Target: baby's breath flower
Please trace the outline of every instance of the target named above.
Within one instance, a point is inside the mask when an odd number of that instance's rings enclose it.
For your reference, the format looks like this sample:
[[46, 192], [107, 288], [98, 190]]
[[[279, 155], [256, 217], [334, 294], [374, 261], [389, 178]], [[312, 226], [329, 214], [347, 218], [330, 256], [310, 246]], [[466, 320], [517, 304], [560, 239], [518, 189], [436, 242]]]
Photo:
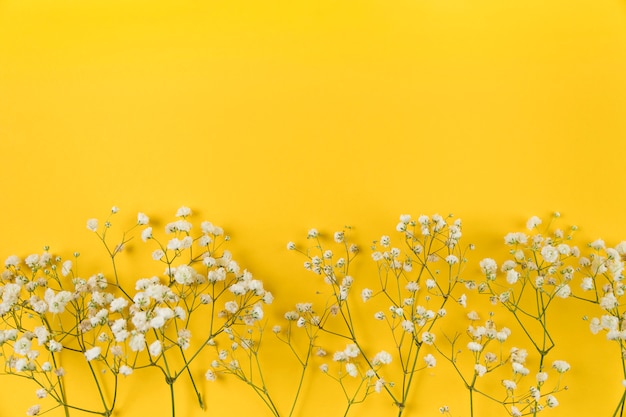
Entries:
[[126, 365], [123, 365], [119, 367], [119, 372], [121, 375], [128, 376], [132, 374], [133, 370], [132, 368]]
[[89, 230], [93, 232], [96, 232], [98, 228], [98, 220], [94, 218], [88, 220], [86, 225]]
[[149, 221], [149, 217], [145, 214], [141, 212], [139, 212], [137, 216], [137, 224], [140, 225], [146, 225]]
[[101, 349], [98, 345], [84, 352], [84, 355], [88, 362], [99, 357], [101, 353]]
[[473, 342], [469, 342], [467, 346], [468, 350], [472, 351], [473, 352], [478, 352], [482, 351], [483, 347], [480, 343], [471, 341]]
[[358, 375], [358, 371], [356, 365], [350, 362], [345, 364], [346, 371], [348, 374], [349, 375], [354, 378]]
[[552, 395], [548, 395], [546, 398], [546, 405], [551, 408], [557, 407], [559, 404], [559, 403], [556, 398]]
[[542, 221], [539, 217], [535, 216], [532, 216], [527, 222], [526, 226], [528, 230], [532, 230], [542, 223]]
[[564, 373], [568, 371], [570, 368], [570, 364], [562, 360], [557, 360], [553, 362], [552, 366], [556, 371], [560, 373]]
[[427, 331], [426, 331], [422, 333], [421, 338], [422, 342], [426, 344], [431, 345], [433, 344], [435, 340], [435, 336], [434, 334]]
[[436, 366], [436, 358], [431, 354], [427, 354], [424, 358], [425, 364], [426, 362], [427, 367], [431, 368]]
[[26, 411], [26, 415], [29, 416], [34, 416], [39, 414], [40, 410], [40, 405], [37, 404], [32, 406]]
[[387, 364], [391, 363], [392, 359], [392, 355], [387, 352], [383, 350], [383, 351], [380, 352], [376, 354], [372, 361], [372, 363], [374, 366]]

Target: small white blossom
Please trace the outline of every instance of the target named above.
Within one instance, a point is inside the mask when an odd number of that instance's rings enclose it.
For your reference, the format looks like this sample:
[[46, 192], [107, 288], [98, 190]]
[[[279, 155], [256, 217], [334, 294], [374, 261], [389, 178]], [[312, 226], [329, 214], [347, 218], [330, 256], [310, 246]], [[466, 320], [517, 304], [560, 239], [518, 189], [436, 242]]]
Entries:
[[376, 366], [377, 365], [382, 365], [391, 363], [392, 359], [392, 355], [387, 352], [383, 350], [383, 351], [377, 353], [373, 359], [372, 364]]
[[589, 291], [594, 289], [594, 282], [592, 277], [584, 277], [581, 283], [581, 288], [585, 291]]
[[544, 260], [549, 263], [553, 263], [557, 261], [559, 257], [559, 251], [554, 247], [550, 245], [545, 245], [541, 250], [541, 254]]
[[33, 405], [26, 411], [26, 415], [29, 416], [34, 416], [39, 414], [40, 410], [40, 405]]
[[532, 216], [527, 222], [526, 226], [528, 230], [531, 230], [535, 228], [542, 223], [542, 221], [539, 217], [535, 216]]
[[426, 344], [431, 345], [433, 344], [435, 340], [435, 336], [434, 334], [427, 331], [426, 331], [422, 333], [421, 338], [422, 342]]
[[409, 320], [403, 320], [401, 324], [403, 330], [409, 333], [412, 333], [414, 330], [414, 323]]
[[123, 365], [119, 367], [119, 372], [121, 375], [128, 376], [132, 374], [133, 370], [132, 368], [126, 365]]
[[515, 390], [517, 387], [515, 381], [509, 380], [503, 380], [502, 383], [508, 391], [509, 390]]
[[558, 360], [553, 362], [552, 366], [556, 371], [560, 373], [564, 373], [567, 372], [570, 368], [570, 364], [562, 360]]
[[436, 358], [431, 354], [427, 354], [424, 358], [425, 364], [426, 362], [427, 367], [431, 368], [436, 366]]
[[548, 395], [546, 398], [546, 405], [551, 408], [557, 407], [559, 404], [559, 403], [556, 398], [552, 395]]
[[93, 232], [96, 232], [98, 228], [98, 220], [96, 219], [89, 219], [87, 222], [87, 229], [88, 229]]
[[478, 352], [482, 351], [483, 347], [480, 343], [476, 342], [469, 342], [467, 346], [468, 350], [469, 350], [473, 352]]
[[90, 361], [99, 357], [101, 353], [101, 349], [98, 345], [84, 352], [85, 358], [89, 361]]
[[139, 212], [137, 216], [137, 224], [140, 225], [146, 225], [149, 221], [149, 217], [145, 214], [141, 212]]

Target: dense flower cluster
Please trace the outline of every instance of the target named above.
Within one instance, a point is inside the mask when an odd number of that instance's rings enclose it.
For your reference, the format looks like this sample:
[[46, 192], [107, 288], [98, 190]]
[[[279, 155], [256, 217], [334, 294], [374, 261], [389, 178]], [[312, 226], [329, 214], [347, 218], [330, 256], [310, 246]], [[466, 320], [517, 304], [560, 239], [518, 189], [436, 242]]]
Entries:
[[[601, 238], [585, 245], [575, 245], [575, 226], [563, 232], [533, 215], [523, 230], [504, 235], [505, 252], [475, 262], [467, 259], [474, 245], [464, 243], [462, 220], [438, 215], [401, 215], [393, 233], [381, 235], [362, 258], [373, 272], [352, 266], [362, 250], [351, 240], [351, 227], [327, 234], [315, 228], [306, 232], [306, 244], [288, 242], [287, 249], [303, 256], [303, 268], [316, 279], [310, 284], [315, 287], [308, 300], [290, 303], [292, 308], [280, 314], [268, 314], [266, 307], [275, 298], [251, 272], [239, 265], [225, 245], [230, 241], [222, 228], [206, 221], [194, 225], [190, 208], [183, 207], [159, 230], [145, 213], [138, 213], [134, 225], [117, 240], [111, 238], [112, 219], [120, 209], [113, 207], [107, 220], [89, 219], [85, 226], [101, 241], [111, 261], [111, 273], [79, 274], [79, 253], [66, 260], [46, 249], [22, 258], [12, 254], [5, 261], [0, 284], [0, 348], [5, 374], [27, 378], [35, 384], [37, 403], [26, 410], [26, 415], [39, 415], [59, 405], [68, 417], [74, 409], [107, 416], [115, 410], [118, 386], [148, 368], [159, 370], [171, 391], [171, 416], [176, 415], [174, 385], [182, 376], [194, 388], [200, 407], [205, 406], [197, 378], [215, 382], [225, 377], [235, 377], [252, 389], [273, 416], [296, 416], [306, 380], [321, 372], [345, 398], [344, 416], [373, 395], [388, 396], [397, 416], [413, 413], [417, 406], [413, 401], [420, 373], [436, 376], [441, 372], [454, 372], [468, 392], [469, 416], [478, 415], [476, 395], [500, 405], [510, 416], [535, 415], [560, 405], [563, 380], [572, 367], [564, 358], [555, 355], [554, 312], [573, 303], [586, 302], [597, 312], [587, 318], [591, 334], [604, 334], [608, 342], [619, 345], [622, 369], [626, 369], [626, 312], [623, 308], [626, 241], [610, 247]], [[295, 389], [285, 407], [283, 395], [276, 395], [266, 377], [271, 366], [264, 363], [263, 349], [280, 349], [281, 359], [293, 363]], [[128, 251], [133, 233], [141, 238], [153, 268], [147, 275], [129, 278], [119, 267], [119, 258], [142, 250]], [[66, 378], [83, 378], [82, 371], [93, 379], [101, 404], [76, 403], [68, 401]], [[78, 359], [79, 367], [65, 370], [60, 358], [72, 355]], [[625, 392], [614, 415], [623, 415], [626, 405], [626, 374], [620, 379]], [[437, 409], [448, 416], [458, 412], [446, 404]], [[264, 339], [266, 330], [271, 329], [270, 340]]]

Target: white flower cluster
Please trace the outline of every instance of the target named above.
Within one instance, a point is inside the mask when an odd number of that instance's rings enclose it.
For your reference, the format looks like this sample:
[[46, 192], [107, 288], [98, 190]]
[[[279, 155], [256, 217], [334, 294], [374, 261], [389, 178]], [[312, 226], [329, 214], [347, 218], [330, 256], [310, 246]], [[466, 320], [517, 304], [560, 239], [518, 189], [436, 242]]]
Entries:
[[[65, 371], [56, 365], [60, 354], [80, 353], [88, 364], [96, 362], [114, 374], [131, 375], [135, 369], [156, 366], [173, 378], [182, 371], [163, 366], [165, 356], [179, 356], [185, 370], [191, 361], [218, 335], [227, 334], [233, 325], [252, 326], [264, 317], [263, 305], [272, 301], [272, 294], [264, 289], [263, 283], [246, 270], [242, 270], [229, 252], [220, 248], [228, 238], [222, 229], [208, 222], [203, 222], [200, 227], [201, 235], [194, 237], [190, 209], [182, 206], [176, 213], [177, 219], [165, 225], [165, 234], [171, 237], [162, 244], [144, 213], [138, 213], [136, 226], [142, 227], [141, 240], [157, 243], [152, 258], [166, 265], [163, 275], [141, 278], [134, 283], [134, 291], [128, 291], [117, 275], [110, 281], [102, 274], [96, 274], [86, 279], [77, 276], [72, 261], [54, 257], [47, 252], [30, 255], [23, 260], [13, 255], [6, 259], [0, 287], [0, 315], [8, 328], [0, 329], [0, 348], [11, 349], [12, 354], [4, 357], [11, 372], [20, 374], [34, 380], [65, 408], [63, 386], [57, 379], [64, 377]], [[107, 240], [107, 232], [113, 225], [108, 218], [104, 223], [105, 230], [100, 232], [98, 219], [89, 219], [86, 227], [97, 234], [114, 261], [129, 241], [125, 233], [122, 241], [111, 248]], [[201, 334], [194, 345], [192, 338], [192, 314], [201, 320], [202, 328], [212, 333]], [[110, 414], [112, 405], [103, 400], [99, 414]], [[30, 329], [10, 323], [36, 323]], [[97, 373], [93, 373], [96, 385], [103, 388]], [[40, 412], [38, 406], [28, 411], [32, 416]], [[120, 210], [114, 206], [111, 216]], [[186, 357], [183, 352], [193, 349]], [[73, 328], [66, 323], [77, 323]]]

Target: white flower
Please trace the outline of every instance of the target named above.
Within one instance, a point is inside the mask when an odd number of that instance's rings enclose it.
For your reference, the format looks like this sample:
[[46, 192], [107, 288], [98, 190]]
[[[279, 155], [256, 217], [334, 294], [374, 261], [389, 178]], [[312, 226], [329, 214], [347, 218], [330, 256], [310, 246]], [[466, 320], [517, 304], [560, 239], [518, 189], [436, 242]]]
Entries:
[[50, 351], [54, 353], [59, 352], [62, 350], [62, 345], [61, 343], [54, 340], [50, 340], [48, 343], [48, 347]]
[[548, 378], [548, 374], [545, 372], [539, 372], [538, 374], [537, 372], [536, 378], [537, 382], [541, 384], [545, 382]]
[[515, 381], [509, 380], [503, 380], [502, 383], [508, 391], [509, 390], [515, 390], [517, 387]]
[[319, 236], [317, 229], [313, 228], [308, 231], [307, 238], [315, 238]]
[[522, 244], [526, 244], [527, 242], [527, 238], [526, 234], [519, 232], [512, 232], [514, 233], [509, 233], [504, 237], [505, 243], [505, 244], [509, 245]]
[[505, 327], [496, 333], [496, 338], [499, 342], [503, 342], [507, 340], [511, 333], [510, 329], [509, 329]]
[[320, 364], [320, 369], [323, 373], [327, 373], [328, 371], [328, 365], [326, 364], [322, 364], [321, 366]]
[[376, 354], [372, 362], [373, 365], [382, 365], [391, 363], [392, 359], [392, 355], [387, 352], [383, 350], [383, 351], [380, 352]]
[[343, 231], [339, 231], [334, 233], [334, 240], [336, 243], [340, 243], [343, 242], [345, 236]]
[[531, 230], [535, 228], [542, 223], [542, 221], [539, 217], [535, 216], [532, 216], [527, 222], [526, 226], [528, 230]]
[[20, 355], [26, 355], [30, 350], [31, 346], [31, 342], [28, 338], [22, 337], [13, 344], [14, 352]]
[[195, 279], [195, 270], [191, 267], [187, 265], [182, 265], [177, 267], [174, 273], [174, 280], [178, 283], [182, 285], [190, 285], [194, 283]]
[[570, 369], [570, 365], [566, 362], [562, 360], [558, 360], [553, 362], [552, 366], [556, 371], [560, 373], [564, 373], [566, 372]]
[[592, 277], [584, 277], [581, 284], [581, 288], [586, 291], [593, 290], [594, 288], [594, 282]]
[[115, 299], [111, 302], [109, 307], [111, 312], [121, 312], [124, 308], [128, 306], [129, 303], [127, 299], [120, 297]]
[[559, 405], [559, 403], [556, 398], [552, 395], [548, 395], [546, 398], [546, 403], [548, 407], [553, 408]]
[[126, 365], [123, 365], [119, 367], [119, 372], [121, 375], [128, 376], [132, 374], [133, 370], [132, 368]]
[[360, 351], [357, 345], [355, 344], [348, 344], [344, 350], [346, 357], [353, 358], [357, 357], [359, 355]]
[[448, 255], [447, 257], [446, 255], [445, 261], [450, 265], [452, 265], [458, 263], [459, 261], [458, 257], [457, 257], [454, 255]]
[[140, 225], [144, 225], [148, 223], [149, 221], [149, 217], [145, 214], [141, 212], [139, 212], [137, 216], [137, 224]]
[[149, 352], [151, 356], [156, 357], [160, 355], [162, 350], [162, 346], [161, 341], [157, 340], [155, 341], [149, 345]]
[[34, 416], [39, 414], [40, 410], [40, 405], [33, 405], [26, 411], [26, 415], [29, 416]]
[[87, 229], [88, 229], [93, 232], [96, 232], [98, 228], [98, 220], [94, 218], [88, 220], [86, 225]]
[[50, 334], [46, 327], [44, 326], [39, 326], [34, 328], [34, 333], [38, 340], [38, 343], [40, 346], [45, 344], [48, 341]]
[[352, 377], [356, 377], [358, 375], [358, 371], [356, 365], [352, 363], [346, 363], [345, 368], [346, 368], [346, 372]]
[[411, 333], [414, 331], [414, 323], [409, 320], [403, 320], [401, 324], [402, 327], [404, 331]]
[[209, 369], [205, 374], [205, 376], [206, 380], [211, 381], [215, 381], [216, 379], [216, 375], [213, 370]]
[[478, 352], [482, 351], [483, 347], [480, 343], [472, 341], [473, 342], [469, 342], [467, 346], [468, 350], [472, 351], [473, 352]]
[[522, 415], [521, 411], [515, 406], [511, 406], [511, 416], [514, 417], [521, 417]]
[[143, 333], [137, 332], [133, 332], [130, 339], [129, 344], [130, 349], [135, 352], [139, 352], [144, 350], [145, 348], [145, 337]]
[[229, 301], [225, 303], [225, 308], [229, 313], [234, 314], [238, 311], [239, 307], [236, 301]]
[[526, 350], [524, 349], [520, 349], [516, 347], [512, 347], [510, 353], [511, 351], [511, 361], [513, 362], [520, 363], [524, 363], [526, 360], [528, 354]]
[[424, 358], [425, 364], [426, 362], [427, 367], [431, 368], [436, 366], [436, 358], [431, 354], [427, 354]]
[[518, 280], [520, 275], [519, 272], [516, 271], [512, 269], [511, 269], [507, 271], [506, 281], [511, 285], [514, 285]]
[[571, 294], [571, 289], [569, 285], [567, 284], [562, 284], [557, 287], [557, 289], [555, 293], [556, 296], [562, 298], [568, 298]]
[[142, 231], [141, 236], [142, 240], [145, 242], [148, 240], [152, 238], [152, 227], [147, 227]]
[[467, 305], [467, 298], [466, 294], [463, 294], [459, 297], [458, 302], [461, 306], [465, 308]]
[[609, 310], [613, 309], [618, 306], [618, 301], [613, 293], [608, 293], [603, 297], [601, 298], [600, 303], [600, 307], [608, 311]]
[[61, 272], [62, 276], [68, 276], [71, 271], [73, 264], [71, 260], [67, 260], [63, 262]]
[[362, 290], [361, 294], [363, 302], [367, 302], [372, 296], [373, 295], [373, 291], [370, 289], [366, 288]]
[[467, 316], [470, 321], [474, 321], [479, 320], [479, 316], [477, 312], [475, 311], [469, 311], [471, 312], [467, 313]]
[[513, 372], [524, 376], [529, 374], [530, 372], [530, 370], [528, 368], [524, 367], [522, 363], [514, 362], [512, 364]]
[[475, 364], [475, 365], [474, 369], [476, 374], [480, 377], [481, 377], [487, 372], [487, 368], [483, 365], [479, 364]]
[[5, 267], [9, 268], [10, 267], [16, 267], [21, 261], [19, 257], [15, 255], [10, 255], [5, 261]]
[[427, 331], [426, 331], [421, 334], [421, 338], [422, 342], [426, 344], [431, 345], [433, 344], [435, 340], [435, 336], [434, 334]]
[[497, 265], [496, 261], [490, 258], [486, 258], [482, 260], [481, 260], [479, 264], [480, 268], [484, 272], [488, 279], [494, 279], [497, 271]]
[[98, 345], [84, 352], [84, 356], [86, 357], [87, 361], [90, 361], [99, 357], [101, 353], [101, 349]]
[[557, 261], [559, 257], [559, 252], [556, 248], [551, 245], [545, 245], [541, 250], [541, 254], [544, 260], [549, 263], [553, 263]]
[[183, 206], [182, 206], [177, 210], [176, 215], [176, 217], [186, 217], [192, 214], [190, 208]]
[[29, 362], [25, 359], [27, 358], [21, 358], [14, 362], [14, 367], [17, 372], [21, 372], [27, 369], [28, 363]]

